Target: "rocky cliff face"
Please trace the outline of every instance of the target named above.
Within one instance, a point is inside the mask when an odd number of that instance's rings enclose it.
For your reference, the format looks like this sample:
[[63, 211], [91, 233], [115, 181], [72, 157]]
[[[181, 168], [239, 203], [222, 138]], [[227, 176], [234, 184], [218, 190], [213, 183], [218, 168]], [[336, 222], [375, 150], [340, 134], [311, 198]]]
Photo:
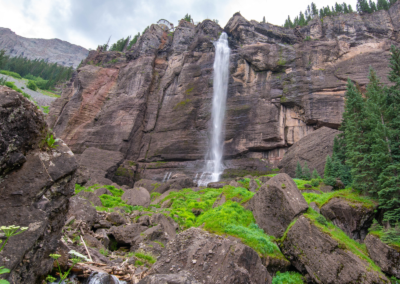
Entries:
[[75, 45], [68, 42], [57, 39], [43, 39], [27, 38], [19, 36], [8, 28], [0, 28], [0, 50], [4, 49], [6, 52], [5, 54], [14, 57], [22, 56], [31, 59], [43, 59], [49, 62], [69, 67], [70, 66], [77, 67], [82, 60], [86, 58], [88, 54], [88, 50], [80, 46]]
[[[0, 86], [0, 208], [0, 226], [8, 226], [13, 225], [30, 228], [23, 233], [11, 238], [0, 253], [0, 265], [11, 270], [10, 274], [2, 275], [12, 283], [39, 283], [40, 277], [45, 277], [52, 267], [53, 261], [49, 256], [58, 246], [68, 209], [69, 199], [74, 192], [75, 177], [74, 175], [77, 165], [74, 155], [63, 141], [57, 142], [57, 148], [49, 148], [45, 141], [48, 130], [43, 114], [35, 105], [18, 93], [7, 87]], [[1, 239], [5, 241], [2, 234]]]
[[338, 129], [344, 105], [345, 86], [348, 78], [364, 89], [367, 82], [369, 67], [374, 68], [382, 81], [386, 81], [390, 44], [400, 44], [400, 2], [387, 11], [380, 11], [369, 15], [347, 14], [334, 17], [314, 20], [306, 27], [295, 29], [287, 29], [269, 24], [246, 20], [237, 12], [223, 29], [212, 21], [206, 20], [196, 26], [182, 21], [174, 33], [167, 33], [154, 24], [128, 53], [92, 51], [67, 91], [54, 103], [48, 119], [50, 125], [58, 135], [62, 137], [75, 153], [81, 154], [89, 147], [122, 153], [124, 157], [114, 168], [109, 177], [118, 172], [134, 176], [161, 180], [169, 172], [182, 171], [194, 178], [204, 165], [200, 162], [207, 152], [213, 83], [214, 42], [224, 30], [228, 35], [231, 52], [226, 121], [225, 149], [226, 168], [240, 168], [249, 171], [264, 171], [267, 165], [279, 163], [288, 148], [303, 137], [323, 126]]

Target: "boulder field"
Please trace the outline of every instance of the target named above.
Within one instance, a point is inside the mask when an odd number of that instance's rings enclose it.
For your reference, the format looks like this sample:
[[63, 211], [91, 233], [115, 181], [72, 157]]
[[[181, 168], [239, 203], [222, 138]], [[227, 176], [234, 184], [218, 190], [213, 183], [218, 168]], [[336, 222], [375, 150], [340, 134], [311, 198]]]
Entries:
[[91, 164], [84, 158], [92, 156], [95, 147], [100, 155], [108, 155], [107, 163], [94, 165], [100, 171], [106, 171], [108, 180], [131, 187], [140, 179], [161, 180], [177, 173], [184, 173], [193, 180], [204, 168], [203, 159], [208, 148], [208, 138], [213, 90], [213, 65], [215, 49], [213, 43], [222, 32], [226, 32], [231, 50], [224, 149], [225, 167], [224, 177], [229, 178], [251, 174], [261, 175], [276, 167], [293, 177], [296, 161], [307, 162], [312, 172], [315, 167], [321, 176], [326, 155], [332, 153], [332, 140], [340, 126], [347, 80], [351, 80], [364, 90], [368, 80], [369, 67], [373, 67], [383, 82], [387, 83], [389, 51], [391, 44], [400, 44], [400, 3], [396, 3], [387, 11], [382, 10], [371, 14], [352, 13], [312, 20], [306, 27], [291, 29], [246, 19], [236, 12], [224, 28], [208, 19], [196, 25], [182, 20], [173, 32], [167, 32], [157, 25], [151, 25], [132, 48], [124, 53], [116, 52], [91, 51], [60, 98], [53, 103], [47, 121], [58, 137], [62, 138], [75, 154], [82, 156], [82, 164]]

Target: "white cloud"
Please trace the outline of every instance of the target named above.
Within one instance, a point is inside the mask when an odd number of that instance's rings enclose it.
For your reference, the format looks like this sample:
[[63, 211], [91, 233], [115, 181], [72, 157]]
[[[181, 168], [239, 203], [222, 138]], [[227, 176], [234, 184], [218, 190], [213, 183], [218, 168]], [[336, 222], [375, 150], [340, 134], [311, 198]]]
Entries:
[[[111, 43], [125, 36], [136, 34], [143, 31], [145, 27], [163, 18], [176, 24], [188, 12], [196, 22], [208, 19], [219, 19], [219, 23], [223, 28], [234, 13], [239, 11], [247, 19], [261, 21], [264, 15], [267, 22], [278, 25], [282, 25], [289, 14], [293, 19], [300, 11], [304, 11], [312, 1], [306, 0], [275, 1], [267, 0], [161, 0], [32, 0], [0, 0], [0, 26], [9, 28], [21, 36], [33, 38], [57, 38], [92, 49], [96, 48], [98, 44], [105, 43], [111, 35]], [[315, 2], [319, 8], [326, 5], [334, 5], [336, 0], [319, 0]], [[355, 9], [357, 0], [345, 1]]]

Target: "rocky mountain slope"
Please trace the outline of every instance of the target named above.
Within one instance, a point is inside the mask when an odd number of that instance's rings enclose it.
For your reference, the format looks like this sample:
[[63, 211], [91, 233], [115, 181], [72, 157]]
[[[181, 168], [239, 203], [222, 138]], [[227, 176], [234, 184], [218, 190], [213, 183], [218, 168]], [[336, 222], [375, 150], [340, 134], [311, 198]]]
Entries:
[[7, 28], [0, 28], [0, 50], [4, 49], [7, 52], [4, 54], [14, 57], [21, 56], [26, 57], [29, 59], [43, 59], [49, 62], [56, 63], [65, 66], [71, 66], [76, 68], [83, 59], [85, 59], [88, 54], [88, 50], [80, 46], [75, 45], [68, 42], [57, 39], [52, 39], [48, 40], [46, 39], [26, 38], [18, 35], [14, 32]]
[[[202, 170], [203, 165], [201, 161], [207, 153], [213, 80], [214, 42], [224, 30], [228, 34], [231, 51], [226, 121], [225, 149], [225, 177], [233, 172], [238, 173], [262, 172], [276, 166], [290, 146], [322, 126], [336, 129], [340, 126], [344, 103], [345, 86], [348, 78], [363, 90], [368, 80], [369, 67], [374, 68], [383, 82], [387, 81], [389, 50], [391, 44], [400, 45], [400, 3], [396, 3], [389, 10], [363, 15], [355, 13], [315, 19], [307, 27], [292, 29], [247, 20], [237, 12], [223, 29], [214, 22], [206, 20], [195, 26], [182, 20], [174, 33], [167, 33], [157, 25], [152, 25], [128, 53], [91, 51], [66, 92], [53, 104], [48, 120], [50, 126], [70, 146], [74, 153], [81, 154], [89, 147], [122, 155], [122, 159], [108, 172], [108, 177], [122, 184], [132, 185], [139, 177], [160, 180], [171, 173], [182, 172], [194, 179]], [[309, 165], [311, 169], [316, 168], [322, 174], [321, 160]], [[318, 139], [307, 143], [312, 145], [319, 144]], [[325, 156], [331, 152], [330, 147], [323, 151]], [[308, 158], [297, 155], [302, 161]], [[290, 174], [294, 169], [286, 169]]]

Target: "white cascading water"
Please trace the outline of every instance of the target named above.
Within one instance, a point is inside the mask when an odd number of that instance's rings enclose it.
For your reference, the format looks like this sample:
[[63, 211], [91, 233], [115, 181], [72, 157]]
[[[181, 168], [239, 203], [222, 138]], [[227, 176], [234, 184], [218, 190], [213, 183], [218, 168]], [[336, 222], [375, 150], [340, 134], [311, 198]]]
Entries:
[[213, 91], [212, 114], [211, 116], [212, 124], [209, 148], [206, 158], [205, 170], [197, 181], [199, 186], [205, 186], [210, 182], [218, 182], [223, 171], [223, 162], [222, 164], [223, 157], [224, 131], [224, 123], [229, 76], [229, 67], [230, 49], [228, 45], [228, 38], [226, 33], [222, 33], [218, 41], [214, 42], [215, 48], [215, 56], [213, 68], [214, 68]]

